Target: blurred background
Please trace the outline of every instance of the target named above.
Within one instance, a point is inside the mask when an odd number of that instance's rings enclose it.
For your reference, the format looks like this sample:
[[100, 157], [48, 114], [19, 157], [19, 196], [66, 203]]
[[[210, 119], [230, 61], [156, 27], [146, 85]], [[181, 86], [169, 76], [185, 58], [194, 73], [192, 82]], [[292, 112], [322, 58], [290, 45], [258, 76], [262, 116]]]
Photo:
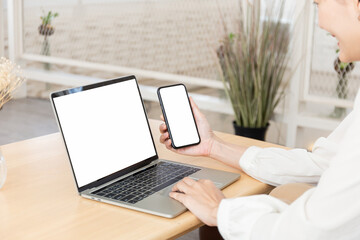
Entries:
[[[0, 0], [0, 55], [11, 59], [21, 66], [28, 82], [17, 92], [16, 99], [6, 104], [0, 112], [0, 145], [55, 132], [58, 131], [48, 98], [50, 92], [74, 86], [78, 86], [121, 76], [133, 74], [137, 76], [150, 118], [159, 119], [160, 110], [156, 95], [156, 88], [160, 86], [180, 82], [184, 83], [195, 100], [208, 118], [213, 129], [219, 131], [234, 133], [232, 122], [234, 118], [231, 105], [225, 94], [219, 75], [216, 52], [224, 35], [224, 22], [229, 23], [239, 14], [239, 0], [63, 0]], [[283, 22], [288, 27], [293, 40], [290, 46], [291, 61], [287, 64], [292, 73], [290, 82], [284, 97], [276, 109], [266, 136], [267, 141], [291, 147], [310, 148], [319, 136], [327, 136], [351, 110], [355, 95], [359, 87], [360, 68], [355, 64], [344, 80], [337, 70], [337, 41], [317, 26], [317, 13], [315, 7], [308, 1], [297, 1], [287, 0]], [[51, 28], [45, 29], [44, 20], [50, 20]]]
[[[6, 104], [0, 111], [0, 145], [57, 132], [58, 130], [48, 97], [50, 92], [62, 89], [101, 81], [107, 79], [133, 74], [137, 77], [148, 114], [150, 118], [159, 119], [161, 112], [156, 94], [157, 87], [180, 82], [186, 84], [191, 95], [205, 114], [214, 130], [230, 133], [234, 133], [233, 125], [234, 115], [231, 105], [224, 91], [224, 85], [220, 79], [217, 52], [225, 33], [224, 24], [231, 26], [232, 21], [239, 15], [239, 0], [38, 0], [0, 0], [0, 56], [5, 56], [20, 65], [27, 80], [17, 93], [15, 99]], [[310, 1], [300, 1], [286, 0], [285, 13], [281, 21], [288, 30], [292, 40], [289, 46], [290, 60], [287, 65], [290, 81], [284, 97], [276, 109], [265, 138], [267, 141], [287, 146], [310, 149], [315, 140], [319, 137], [328, 135], [351, 110], [355, 96], [360, 84], [360, 67], [354, 64], [347, 68], [337, 61], [337, 41], [317, 26], [317, 11]], [[179, 239], [197, 239], [197, 230]], [[275, 0], [266, 0], [263, 4], [269, 4]]]

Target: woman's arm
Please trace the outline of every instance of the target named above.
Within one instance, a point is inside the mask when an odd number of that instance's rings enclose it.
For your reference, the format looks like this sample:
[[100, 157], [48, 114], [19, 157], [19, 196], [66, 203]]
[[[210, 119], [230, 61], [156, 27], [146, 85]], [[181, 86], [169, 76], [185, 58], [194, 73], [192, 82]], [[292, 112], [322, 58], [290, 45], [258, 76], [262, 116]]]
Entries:
[[288, 183], [301, 182], [312, 184], [316, 184], [321, 174], [329, 165], [331, 155], [335, 154], [337, 150], [336, 141], [341, 141], [342, 137], [340, 133], [347, 128], [352, 119], [345, 120], [333, 134], [328, 139], [324, 138], [319, 139], [315, 145], [313, 154], [303, 149], [286, 150], [278, 148], [271, 148], [247, 147], [235, 145], [224, 141], [217, 137], [212, 131], [206, 118], [201, 112], [190, 97], [190, 101], [194, 114], [195, 120], [197, 124], [201, 140], [199, 145], [177, 149], [173, 149], [171, 145], [171, 140], [165, 123], [161, 124], [159, 128], [161, 133], [160, 140], [168, 149], [180, 154], [195, 156], [205, 156], [213, 158], [231, 166], [242, 170], [252, 177], [261, 181], [275, 186]]
[[240, 168], [239, 163], [239, 161], [241, 157], [247, 149], [247, 147], [245, 147], [229, 143], [224, 141], [217, 137], [215, 137], [209, 156], [210, 157], [217, 160], [222, 162], [235, 168]]
[[[239, 163], [239, 159], [247, 148], [224, 142], [214, 134], [205, 116], [201, 112], [191, 97], [190, 96], [190, 101], [194, 114], [195, 119], [199, 132], [201, 140], [200, 144], [193, 146], [177, 149], [172, 148], [167, 127], [165, 123], [161, 124], [159, 127], [161, 134], [160, 138], [160, 142], [164, 144], [170, 150], [177, 153], [186, 155], [197, 156], [202, 156], [211, 157], [218, 160], [223, 162], [231, 166], [236, 168], [240, 168]], [[162, 115], [161, 117], [163, 121], [164, 120]]]
[[338, 151], [334, 156], [329, 167], [323, 174], [317, 187], [309, 190], [289, 206], [270, 196], [263, 195], [232, 199], [226, 199], [222, 200], [218, 208], [217, 221], [220, 232], [225, 239], [317, 239], [321, 240], [338, 239], [360, 239], [360, 206], [357, 199], [360, 199], [360, 176], [359, 172], [360, 166], [360, 137], [360, 111], [353, 122], [343, 134], [343, 138]]

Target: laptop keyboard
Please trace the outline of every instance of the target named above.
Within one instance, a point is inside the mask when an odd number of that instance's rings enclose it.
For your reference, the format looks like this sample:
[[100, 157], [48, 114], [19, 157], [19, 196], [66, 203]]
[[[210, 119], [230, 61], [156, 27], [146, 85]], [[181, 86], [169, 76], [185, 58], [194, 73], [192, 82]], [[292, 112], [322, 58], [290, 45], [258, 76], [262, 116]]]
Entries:
[[133, 204], [179, 181], [185, 177], [190, 175], [202, 169], [166, 162], [161, 162], [157, 164], [139, 172], [138, 172], [133, 175], [118, 181], [97, 191], [92, 193], [93, 194]]

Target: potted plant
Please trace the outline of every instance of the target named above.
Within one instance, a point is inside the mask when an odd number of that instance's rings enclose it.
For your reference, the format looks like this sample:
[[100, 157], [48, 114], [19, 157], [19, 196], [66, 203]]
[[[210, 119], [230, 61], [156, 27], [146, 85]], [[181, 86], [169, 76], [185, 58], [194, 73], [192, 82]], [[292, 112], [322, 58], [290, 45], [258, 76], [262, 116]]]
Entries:
[[[340, 99], [347, 99], [348, 91], [348, 76], [354, 68], [355, 66], [354, 62], [346, 63], [341, 62], [340, 58], [338, 57], [337, 57], [334, 62], [334, 70], [336, 71], [338, 79], [336, 90], [337, 97]], [[344, 117], [346, 114], [346, 108], [339, 107], [335, 107], [333, 112], [330, 117], [339, 118]], [[337, 48], [336, 53], [340, 52]]]
[[[44, 39], [42, 45], [41, 54], [46, 56], [50, 56], [50, 44], [48, 40], [48, 37], [54, 34], [55, 30], [51, 23], [54, 18], [58, 17], [59, 14], [57, 13], [52, 13], [52, 11], [49, 11], [46, 15], [44, 11], [43, 12], [43, 16], [40, 17], [41, 21], [41, 23], [38, 28], [38, 30], [39, 34], [44, 36]], [[46, 70], [50, 70], [50, 64], [45, 62], [44, 67]]]
[[288, 53], [289, 33], [289, 25], [283, 23], [284, 0], [281, 0], [279, 7], [267, 7], [265, 16], [261, 16], [261, 0], [254, 0], [252, 1], [247, 1], [244, 8], [240, 2], [241, 14], [236, 22], [236, 27], [237, 31], [229, 33], [224, 20], [225, 37], [221, 40], [221, 45], [217, 50], [217, 55], [220, 68], [220, 76], [224, 84], [225, 91], [231, 102], [235, 117], [234, 125], [236, 134], [261, 140], [264, 140], [266, 131], [275, 108], [278, 104], [283, 96], [289, 79], [284, 77], [289, 57]]
[[12, 95], [15, 90], [25, 81], [24, 77], [22, 77], [22, 73], [19, 66], [17, 66], [9, 60], [1, 56], [0, 61], [0, 110], [1, 110], [5, 103], [6, 103], [12, 99]]

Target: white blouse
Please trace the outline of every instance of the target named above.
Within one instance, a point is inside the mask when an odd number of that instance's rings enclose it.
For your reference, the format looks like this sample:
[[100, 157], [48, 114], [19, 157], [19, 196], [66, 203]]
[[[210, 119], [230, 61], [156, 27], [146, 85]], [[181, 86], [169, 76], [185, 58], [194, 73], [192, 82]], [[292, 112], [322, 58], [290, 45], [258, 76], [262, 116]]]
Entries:
[[319, 138], [314, 145], [312, 153], [302, 149], [285, 150], [277, 148], [265, 148], [251, 147], [244, 153], [239, 162], [241, 168], [249, 175], [263, 182], [276, 186], [283, 184], [297, 182], [313, 184], [318, 186], [307, 191], [299, 198], [290, 205], [268, 195], [260, 195], [230, 199], [225, 199], [221, 201], [218, 212], [218, 227], [221, 234], [225, 239], [255, 240], [270, 239], [278, 240], [309, 239], [333, 240], [354, 239], [360, 239], [360, 89], [355, 100], [354, 109], [338, 127], [326, 138]]

